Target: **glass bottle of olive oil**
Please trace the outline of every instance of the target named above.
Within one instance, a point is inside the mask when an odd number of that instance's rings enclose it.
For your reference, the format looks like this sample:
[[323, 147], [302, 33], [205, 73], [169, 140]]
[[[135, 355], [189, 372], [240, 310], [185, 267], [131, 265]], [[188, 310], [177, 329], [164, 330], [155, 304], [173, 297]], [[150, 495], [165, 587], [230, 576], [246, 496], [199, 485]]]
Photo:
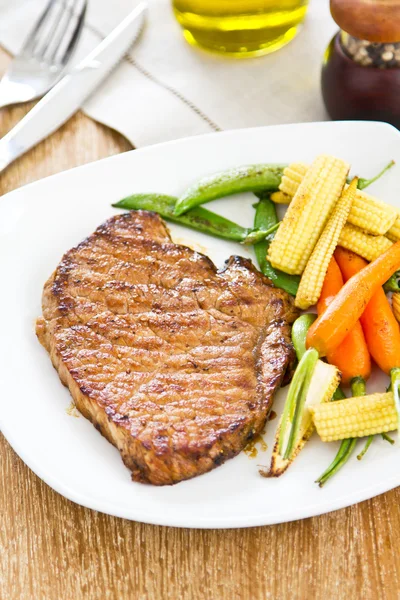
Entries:
[[173, 0], [173, 6], [176, 17], [183, 29], [185, 38], [189, 43], [219, 52], [239, 56], [251, 56], [265, 54], [276, 50], [286, 44], [296, 35], [299, 25], [304, 19], [307, 8], [308, 0]]

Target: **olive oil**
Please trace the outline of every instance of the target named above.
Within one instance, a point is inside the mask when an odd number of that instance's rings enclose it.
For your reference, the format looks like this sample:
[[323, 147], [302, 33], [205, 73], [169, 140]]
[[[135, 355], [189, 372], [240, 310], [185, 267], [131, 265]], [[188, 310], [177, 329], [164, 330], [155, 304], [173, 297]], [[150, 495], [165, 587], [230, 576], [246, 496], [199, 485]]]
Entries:
[[191, 44], [200, 46], [213, 51], [239, 56], [251, 56], [265, 54], [276, 50], [290, 41], [296, 34], [299, 26], [304, 19], [307, 8], [308, 0], [173, 0], [174, 11], [177, 19], [182, 26], [185, 38]]

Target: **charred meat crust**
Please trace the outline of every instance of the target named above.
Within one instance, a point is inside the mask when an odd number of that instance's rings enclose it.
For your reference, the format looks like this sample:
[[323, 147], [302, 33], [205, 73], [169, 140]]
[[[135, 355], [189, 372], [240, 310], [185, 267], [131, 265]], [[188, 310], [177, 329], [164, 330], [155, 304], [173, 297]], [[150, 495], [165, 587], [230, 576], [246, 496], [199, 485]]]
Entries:
[[159, 485], [171, 484], [207, 472], [240, 452], [249, 440], [262, 429], [276, 391], [293, 359], [293, 351], [290, 341], [290, 326], [297, 314], [290, 296], [276, 288], [245, 259], [232, 256], [219, 273], [210, 259], [186, 247], [174, 244], [163, 221], [153, 212], [133, 211], [109, 219], [77, 247], [68, 251], [43, 289], [43, 316], [37, 321], [37, 336], [48, 352], [61, 380], [69, 389], [78, 408], [119, 451], [134, 480]]

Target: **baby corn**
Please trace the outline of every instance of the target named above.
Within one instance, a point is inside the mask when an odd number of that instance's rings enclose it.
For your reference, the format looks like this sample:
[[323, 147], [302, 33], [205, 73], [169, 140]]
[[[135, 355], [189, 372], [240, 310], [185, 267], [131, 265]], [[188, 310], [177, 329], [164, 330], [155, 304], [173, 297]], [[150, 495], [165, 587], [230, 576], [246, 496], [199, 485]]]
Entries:
[[337, 245], [342, 230], [347, 220], [355, 195], [357, 188], [358, 178], [354, 178], [350, 185], [342, 194], [335, 207], [315, 247], [303, 273], [298, 290], [295, 301], [296, 306], [304, 310], [317, 303], [320, 296], [324, 280], [328, 269], [329, 263]]
[[396, 242], [400, 240], [400, 216], [399, 213], [393, 225], [389, 230], [387, 233], [387, 236], [391, 241]]
[[387, 392], [339, 400], [335, 402], [311, 406], [310, 411], [318, 433], [322, 441], [326, 442], [357, 437], [363, 437], [379, 433], [383, 433], [397, 429], [397, 413], [393, 393]]
[[369, 261], [372, 262], [392, 246], [392, 242], [385, 236], [375, 236], [365, 233], [360, 229], [347, 223], [342, 230], [339, 238], [338, 245], [354, 252]]
[[[348, 222], [373, 235], [382, 235], [393, 228], [393, 236], [399, 235], [394, 241], [400, 240], [400, 216], [396, 217], [399, 213], [395, 208], [380, 201], [368, 194], [358, 189], [348, 218]], [[279, 187], [280, 192], [277, 192], [271, 196], [271, 199], [279, 203], [287, 203], [291, 201], [286, 196], [294, 196], [301, 182], [302, 173], [305, 173], [306, 165], [299, 163], [294, 163], [284, 169], [281, 183]], [[397, 223], [397, 227], [393, 227], [393, 225]]]
[[306, 265], [334, 207], [342, 192], [350, 166], [343, 161], [327, 155], [320, 155], [314, 162], [307, 171], [295, 195], [269, 248], [268, 258], [273, 267], [290, 274], [302, 274]]
[[288, 196], [293, 197], [297, 191], [299, 186], [303, 179], [308, 169], [308, 165], [301, 163], [292, 163], [284, 169], [282, 178], [279, 186], [279, 190]]
[[272, 201], [276, 204], [282, 204], [286, 205], [291, 203], [292, 197], [280, 191], [279, 191], [272, 193], [270, 197]]

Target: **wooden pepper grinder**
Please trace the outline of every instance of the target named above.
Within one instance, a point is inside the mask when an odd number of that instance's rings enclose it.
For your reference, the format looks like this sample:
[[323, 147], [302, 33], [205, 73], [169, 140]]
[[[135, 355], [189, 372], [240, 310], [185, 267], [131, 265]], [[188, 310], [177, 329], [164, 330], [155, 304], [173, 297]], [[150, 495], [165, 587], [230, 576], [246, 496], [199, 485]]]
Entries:
[[386, 121], [400, 129], [400, 0], [330, 0], [331, 15], [341, 29], [334, 37], [328, 47], [325, 54], [321, 80], [323, 98], [330, 117], [335, 120], [346, 120], [353, 119]]

